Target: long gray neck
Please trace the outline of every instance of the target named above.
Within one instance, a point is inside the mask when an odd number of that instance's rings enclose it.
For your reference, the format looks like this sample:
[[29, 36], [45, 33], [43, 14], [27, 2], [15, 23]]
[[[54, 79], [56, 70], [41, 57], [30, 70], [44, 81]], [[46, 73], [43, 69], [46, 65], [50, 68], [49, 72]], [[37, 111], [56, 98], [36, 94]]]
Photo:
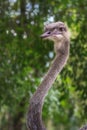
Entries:
[[42, 108], [45, 96], [47, 95], [48, 91], [51, 87], [57, 76], [63, 68], [66, 63], [67, 60], [69, 55], [69, 41], [65, 41], [62, 46], [62, 47], [57, 49], [56, 56], [52, 64], [52, 65], [47, 74], [44, 78], [42, 82], [35, 93], [34, 94], [30, 101], [30, 103], [27, 119], [27, 125], [29, 129], [30, 130], [46, 130], [42, 122], [42, 116], [41, 118]]

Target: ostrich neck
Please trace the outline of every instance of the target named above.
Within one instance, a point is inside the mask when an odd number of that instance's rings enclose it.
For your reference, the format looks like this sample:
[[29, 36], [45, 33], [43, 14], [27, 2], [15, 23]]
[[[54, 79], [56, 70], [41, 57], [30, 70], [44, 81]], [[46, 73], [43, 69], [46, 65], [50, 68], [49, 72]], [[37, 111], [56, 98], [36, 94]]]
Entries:
[[69, 52], [69, 42], [67, 41], [65, 41], [62, 45], [61, 49], [59, 49], [59, 46], [56, 53], [56, 56], [53, 62], [51, 67], [48, 72], [44, 78], [42, 82], [35, 93], [34, 94], [30, 101], [30, 104], [28, 114], [27, 121], [27, 125], [30, 130], [46, 130], [42, 122], [41, 114], [42, 112], [42, 108], [44, 100], [45, 97], [48, 91], [51, 87], [57, 76], [60, 72], [64, 66], [68, 58]]
[[68, 41], [66, 41], [61, 48], [60, 50], [59, 48], [59, 44], [58, 46], [58, 50], [57, 48], [57, 44], [56, 47], [56, 56], [53, 62], [51, 67], [48, 72], [45, 76], [42, 82], [33, 96], [33, 97], [37, 99], [37, 101], [42, 102], [43, 102], [44, 99], [48, 91], [51, 87], [57, 76], [60, 72], [64, 66], [68, 58], [69, 54], [69, 45]]

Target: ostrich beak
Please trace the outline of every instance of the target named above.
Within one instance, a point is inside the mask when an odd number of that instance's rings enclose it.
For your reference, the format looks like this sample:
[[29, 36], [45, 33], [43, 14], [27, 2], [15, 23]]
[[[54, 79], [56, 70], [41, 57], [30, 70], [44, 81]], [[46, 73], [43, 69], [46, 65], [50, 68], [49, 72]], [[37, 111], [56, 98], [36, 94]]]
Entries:
[[49, 31], [47, 31], [41, 35], [40, 36], [41, 38], [46, 39], [50, 37], [62, 34], [59, 30], [59, 32], [57, 31], [53, 32]]
[[46, 32], [41, 35], [39, 36], [44, 39], [50, 36], [51, 36], [51, 32], [49, 31]]

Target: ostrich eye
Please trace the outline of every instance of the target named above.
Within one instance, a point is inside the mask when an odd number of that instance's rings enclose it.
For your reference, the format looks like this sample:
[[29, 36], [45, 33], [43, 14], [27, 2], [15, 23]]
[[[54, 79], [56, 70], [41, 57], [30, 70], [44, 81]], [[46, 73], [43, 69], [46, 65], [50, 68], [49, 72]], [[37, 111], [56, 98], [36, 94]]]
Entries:
[[65, 31], [65, 28], [64, 27], [60, 27], [59, 30], [61, 31]]

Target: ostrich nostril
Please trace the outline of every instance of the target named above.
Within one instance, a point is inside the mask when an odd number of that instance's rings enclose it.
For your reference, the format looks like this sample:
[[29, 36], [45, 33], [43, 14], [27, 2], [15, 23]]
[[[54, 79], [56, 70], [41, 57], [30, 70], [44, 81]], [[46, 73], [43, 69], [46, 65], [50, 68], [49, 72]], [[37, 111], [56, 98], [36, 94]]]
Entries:
[[50, 30], [49, 32], [48, 30], [47, 34], [51, 34]]

